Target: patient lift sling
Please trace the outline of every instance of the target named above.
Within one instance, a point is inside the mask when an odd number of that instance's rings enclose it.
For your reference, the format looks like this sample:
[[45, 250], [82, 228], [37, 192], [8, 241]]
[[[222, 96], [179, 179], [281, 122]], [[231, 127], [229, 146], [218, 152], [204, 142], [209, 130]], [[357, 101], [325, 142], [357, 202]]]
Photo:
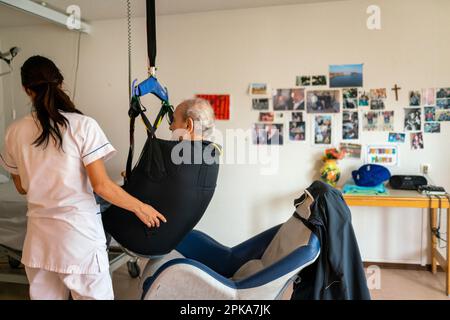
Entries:
[[[126, 168], [126, 177], [123, 189], [141, 201], [150, 205], [163, 214], [167, 219], [167, 223], [162, 223], [159, 228], [149, 228], [138, 219], [134, 214], [116, 206], [111, 206], [102, 215], [105, 231], [124, 247], [136, 254], [146, 256], [155, 256], [167, 254], [174, 249], [199, 221], [208, 207], [215, 190], [218, 175], [220, 150], [214, 143], [206, 141], [170, 141], [158, 139], [155, 132], [166, 114], [171, 122], [174, 108], [170, 105], [167, 89], [163, 88], [154, 76], [156, 55], [155, 20], [155, 0], [147, 0], [147, 24], [149, 57], [151, 74], [149, 78], [137, 86], [133, 81], [129, 112], [130, 122], [130, 145]], [[147, 139], [137, 164], [132, 168], [134, 145], [135, 120], [140, 115], [147, 130]], [[162, 106], [155, 120], [153, 126], [145, 114], [145, 110], [140, 101], [140, 97], [150, 92], [162, 101]], [[174, 163], [172, 153], [177, 155], [177, 151], [179, 156], [191, 160], [180, 163]], [[205, 162], [205, 155], [210, 159], [215, 160]], [[198, 163], [198, 155], [203, 155]]]

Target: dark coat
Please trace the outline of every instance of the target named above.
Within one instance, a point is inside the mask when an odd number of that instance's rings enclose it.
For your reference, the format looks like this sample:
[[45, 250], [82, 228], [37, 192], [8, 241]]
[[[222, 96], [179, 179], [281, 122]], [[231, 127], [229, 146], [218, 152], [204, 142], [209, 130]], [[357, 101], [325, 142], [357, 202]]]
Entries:
[[[291, 300], [370, 300], [370, 294], [367, 286], [367, 282], [357, 242], [351, 222], [351, 213], [342, 196], [341, 192], [322, 182], [316, 181], [307, 189], [314, 199], [310, 207], [311, 215], [307, 220], [298, 216], [319, 238], [321, 246], [321, 252], [315, 263], [302, 270], [299, 274], [300, 278], [298, 284], [294, 285], [294, 291]], [[297, 198], [296, 203], [301, 200]]]

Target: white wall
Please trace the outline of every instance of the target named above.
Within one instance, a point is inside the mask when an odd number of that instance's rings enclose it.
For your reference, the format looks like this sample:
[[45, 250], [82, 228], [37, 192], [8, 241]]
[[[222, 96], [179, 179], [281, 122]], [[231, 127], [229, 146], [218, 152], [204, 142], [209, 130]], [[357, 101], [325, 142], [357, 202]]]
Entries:
[[[273, 88], [294, 87], [296, 74], [328, 74], [328, 64], [364, 63], [364, 88], [392, 87], [396, 83], [401, 86], [400, 101], [396, 102], [390, 89], [386, 109], [396, 111], [396, 131], [402, 131], [403, 107], [407, 105], [407, 91], [411, 89], [450, 86], [450, 47], [449, 43], [450, 25], [447, 15], [450, 10], [450, 0], [354, 0], [339, 2], [253, 9], [158, 17], [158, 78], [170, 89], [172, 104], [199, 93], [228, 93], [232, 95], [232, 121], [218, 123], [219, 129], [236, 128], [248, 129], [257, 119], [257, 112], [251, 110], [251, 99], [246, 92], [250, 82], [267, 82]], [[198, 227], [225, 244], [234, 245], [290, 216], [293, 210], [293, 199], [317, 177], [318, 161], [323, 149], [311, 145], [310, 133], [305, 144], [288, 143], [280, 149], [280, 170], [276, 176], [262, 176], [258, 166], [242, 165], [222, 165], [217, 191], [207, 212]], [[97, 119], [120, 153], [107, 167], [115, 178], [124, 167], [128, 145], [126, 24], [124, 20], [93, 22], [93, 34], [82, 38], [80, 70], [76, 102], [80, 109]], [[426, 216], [420, 210], [403, 209], [352, 208], [353, 220], [364, 260], [416, 263], [425, 262], [428, 239]], [[52, 26], [7, 29], [3, 46], [17, 45], [26, 48], [20, 58], [39, 53], [54, 58], [66, 75], [68, 87], [72, 88], [76, 35]], [[442, 123], [442, 134], [425, 136], [425, 150], [412, 152], [408, 144], [400, 145], [401, 167], [392, 169], [393, 173], [417, 174], [420, 163], [430, 163], [433, 182], [450, 189], [449, 123]], [[146, 70], [145, 20], [135, 19], [133, 25], [133, 76], [143, 80]], [[20, 89], [20, 79], [16, 72], [13, 88], [5, 84], [5, 108], [13, 107], [27, 111], [27, 101]], [[377, 3], [382, 9], [382, 31], [369, 31], [366, 27], [366, 7]], [[386, 143], [388, 133], [371, 133], [363, 132], [359, 143]], [[341, 161], [345, 181], [352, 170], [359, 168], [363, 161]], [[335, 119], [335, 137], [341, 137], [341, 118], [339, 114]], [[144, 102], [156, 113], [158, 106], [152, 98], [146, 98]], [[145, 133], [142, 127], [137, 129], [139, 144], [143, 142]], [[306, 131], [311, 133], [311, 121]]]

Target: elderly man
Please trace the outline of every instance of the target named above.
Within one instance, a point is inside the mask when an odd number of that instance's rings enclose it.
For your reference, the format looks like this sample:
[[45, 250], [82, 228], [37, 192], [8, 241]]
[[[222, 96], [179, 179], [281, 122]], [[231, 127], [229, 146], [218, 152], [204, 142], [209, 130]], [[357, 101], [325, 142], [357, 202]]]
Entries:
[[179, 104], [174, 113], [173, 120], [170, 129], [173, 133], [172, 137], [176, 140], [206, 140], [210, 139], [215, 127], [215, 120], [214, 111], [208, 101], [200, 98], [186, 100]]

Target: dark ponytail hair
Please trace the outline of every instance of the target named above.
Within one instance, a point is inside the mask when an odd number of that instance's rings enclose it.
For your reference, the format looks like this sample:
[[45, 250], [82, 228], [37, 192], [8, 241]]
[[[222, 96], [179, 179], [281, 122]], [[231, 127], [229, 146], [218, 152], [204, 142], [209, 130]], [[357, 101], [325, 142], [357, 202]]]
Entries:
[[42, 145], [46, 148], [51, 137], [54, 141], [57, 148], [61, 150], [63, 142], [61, 128], [65, 129], [69, 124], [68, 119], [59, 112], [75, 113], [82, 114], [75, 106], [67, 94], [61, 88], [64, 78], [55, 64], [50, 60], [41, 56], [33, 56], [26, 61], [21, 69], [21, 74], [22, 84], [27, 91], [32, 91], [35, 95], [33, 98], [33, 106], [36, 112], [38, 120], [42, 129], [42, 133], [32, 144], [38, 147]]

